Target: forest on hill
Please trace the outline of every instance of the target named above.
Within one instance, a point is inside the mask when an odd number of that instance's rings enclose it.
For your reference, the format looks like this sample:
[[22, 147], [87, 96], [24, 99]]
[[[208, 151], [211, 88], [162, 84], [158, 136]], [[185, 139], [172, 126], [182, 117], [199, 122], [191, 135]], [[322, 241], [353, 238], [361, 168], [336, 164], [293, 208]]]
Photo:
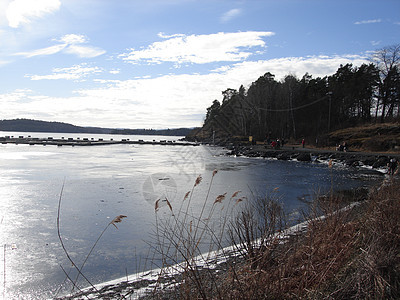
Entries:
[[154, 135], [177, 136], [184, 136], [191, 132], [193, 128], [164, 129], [159, 130], [149, 129], [118, 129], [95, 127], [83, 127], [61, 122], [51, 122], [38, 120], [24, 119], [14, 119], [12, 120], [0, 120], [0, 131], [30, 132], [69, 133], [82, 133], [105, 134], [141, 135]]
[[376, 51], [371, 55], [369, 64], [364, 64], [358, 67], [351, 64], [341, 65], [333, 75], [320, 78], [313, 78], [308, 72], [300, 79], [292, 75], [288, 75], [280, 81], [276, 80], [274, 75], [268, 72], [261, 76], [246, 89], [242, 84], [238, 90], [230, 88], [222, 92], [223, 98], [222, 103], [215, 99], [208, 108], [203, 127], [192, 132], [190, 138], [202, 141], [209, 141], [213, 138], [220, 141], [232, 141], [240, 139], [245, 139], [251, 136], [256, 140], [265, 140], [269, 138], [282, 138], [286, 140], [297, 140], [305, 137], [311, 140], [319, 139], [323, 144], [329, 132], [359, 125], [380, 122], [395, 122], [400, 120], [400, 44], [389, 46]]
[[110, 133], [110, 130], [100, 128], [92, 127], [84, 127], [76, 126], [71, 124], [60, 122], [50, 122], [38, 120], [26, 119], [13, 119], [11, 120], [0, 120], [0, 131], [30, 132], [46, 132], [53, 133], [57, 132], [62, 133]]

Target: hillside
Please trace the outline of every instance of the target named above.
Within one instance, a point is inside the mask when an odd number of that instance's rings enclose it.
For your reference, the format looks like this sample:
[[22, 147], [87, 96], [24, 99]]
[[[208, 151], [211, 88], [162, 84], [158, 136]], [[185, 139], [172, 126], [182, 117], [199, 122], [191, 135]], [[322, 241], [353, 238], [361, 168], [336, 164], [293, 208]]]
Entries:
[[49, 132], [72, 133], [109, 133], [112, 131], [110, 129], [106, 129], [93, 127], [84, 127], [76, 126], [71, 124], [59, 122], [50, 122], [37, 120], [25, 119], [15, 119], [11, 120], [0, 120], [0, 131], [5, 131], [28, 132]]
[[345, 142], [350, 146], [350, 150], [369, 151], [379, 152], [386, 151], [400, 151], [400, 123], [380, 123], [376, 124], [371, 124], [360, 126], [347, 128], [335, 131], [328, 135], [329, 143], [330, 146]]
[[42, 132], [75, 133], [111, 134], [143, 135], [155, 135], [178, 136], [185, 136], [193, 129], [187, 128], [155, 130], [139, 129], [115, 129], [111, 128], [89, 127], [76, 126], [71, 124], [59, 122], [51, 122], [27, 119], [15, 119], [11, 120], [0, 120], [0, 131], [30, 132]]

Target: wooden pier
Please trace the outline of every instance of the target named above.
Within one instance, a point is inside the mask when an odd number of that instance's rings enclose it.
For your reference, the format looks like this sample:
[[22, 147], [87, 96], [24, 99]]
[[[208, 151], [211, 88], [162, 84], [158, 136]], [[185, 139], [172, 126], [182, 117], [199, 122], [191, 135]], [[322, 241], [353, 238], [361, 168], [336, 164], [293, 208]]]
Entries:
[[73, 146], [89, 146], [112, 145], [118, 144], [157, 145], [165, 145], [188, 146], [197, 146], [200, 144], [190, 142], [170, 140], [162, 140], [158, 141], [154, 140], [150, 141], [138, 140], [123, 139], [119, 140], [109, 139], [111, 140], [105, 140], [101, 138], [97, 139], [91, 138], [55, 138], [51, 137], [45, 138], [35, 138], [30, 136], [26, 137], [22, 136], [17, 137], [11, 136], [6, 136], [4, 137], [0, 137], [0, 143], [5, 144], [19, 144], [38, 145]]

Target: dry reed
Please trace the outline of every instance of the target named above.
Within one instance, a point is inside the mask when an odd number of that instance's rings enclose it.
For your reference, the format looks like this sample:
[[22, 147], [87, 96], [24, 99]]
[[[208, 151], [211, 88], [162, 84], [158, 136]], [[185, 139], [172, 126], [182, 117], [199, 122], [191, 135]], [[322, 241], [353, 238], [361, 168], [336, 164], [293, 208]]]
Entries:
[[[185, 263], [183, 278], [178, 288], [168, 295], [177, 299], [400, 299], [400, 213], [400, 192], [398, 188], [399, 181], [397, 180], [367, 194], [345, 193], [331, 193], [324, 197], [318, 197], [312, 204], [308, 213], [304, 216], [307, 220], [307, 230], [284, 238], [277, 233], [286, 228], [286, 218], [277, 200], [269, 198], [246, 201], [244, 206], [228, 227], [231, 242], [242, 256], [240, 260], [227, 256], [224, 271], [213, 272], [210, 265], [199, 267], [193, 259], [194, 254], [198, 254], [199, 240], [192, 235], [197, 229], [202, 232], [198, 237], [203, 238], [206, 234], [213, 237], [214, 249], [222, 245], [221, 236], [214, 234], [208, 224], [210, 216], [203, 221], [199, 218], [194, 218], [188, 223], [178, 223], [184, 228], [179, 236], [173, 234], [166, 228], [160, 232], [172, 246], [179, 248], [178, 252]], [[216, 197], [212, 207], [224, 201], [226, 194]], [[355, 200], [362, 200], [359, 205], [343, 209], [348, 203]], [[240, 198], [234, 200], [233, 206], [244, 200]], [[172, 262], [177, 262], [176, 257], [168, 257]], [[155, 298], [164, 296], [155, 293]]]

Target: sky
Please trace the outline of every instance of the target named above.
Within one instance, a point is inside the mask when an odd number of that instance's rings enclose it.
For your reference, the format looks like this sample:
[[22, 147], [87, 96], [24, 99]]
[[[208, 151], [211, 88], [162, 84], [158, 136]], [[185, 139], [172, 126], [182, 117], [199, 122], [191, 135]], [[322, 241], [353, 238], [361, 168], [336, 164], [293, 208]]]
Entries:
[[238, 89], [242, 85], [247, 88], [261, 76], [268, 72], [272, 73], [277, 81], [290, 74], [300, 78], [307, 72], [315, 78], [334, 74], [341, 64], [352, 63], [355, 67], [368, 62], [370, 54], [384, 47], [400, 43], [400, 0], [159, 0], [0, 0], [0, 119], [23, 118], [71, 123], [80, 126], [94, 126], [112, 128], [136, 128], [157, 129], [201, 126], [207, 109], [215, 99], [222, 101], [222, 91], [229, 88]]

